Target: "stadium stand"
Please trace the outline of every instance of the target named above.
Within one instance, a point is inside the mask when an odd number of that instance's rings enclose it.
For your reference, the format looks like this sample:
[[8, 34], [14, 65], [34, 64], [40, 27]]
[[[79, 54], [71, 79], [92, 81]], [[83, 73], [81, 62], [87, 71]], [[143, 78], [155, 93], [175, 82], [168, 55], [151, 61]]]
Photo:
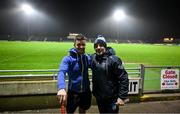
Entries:
[[[27, 34], [1, 34], [0, 36], [0, 40], [17, 41], [51, 41], [68, 42], [74, 40], [72, 39], [68, 39], [67, 37], [68, 35], [52, 34], [36, 34], [30, 35], [28, 38]], [[165, 44], [180, 44], [180, 39], [176, 38], [174, 38], [173, 42], [164, 42], [163, 38], [146, 39], [140, 39], [124, 38], [118, 38], [120, 39], [110, 37], [106, 37], [107, 42], [116, 43], [150, 43], [154, 44], [152, 43]], [[88, 37], [87, 35], [88, 40], [86, 41], [91, 42], [93, 42], [95, 39], [95, 37]]]

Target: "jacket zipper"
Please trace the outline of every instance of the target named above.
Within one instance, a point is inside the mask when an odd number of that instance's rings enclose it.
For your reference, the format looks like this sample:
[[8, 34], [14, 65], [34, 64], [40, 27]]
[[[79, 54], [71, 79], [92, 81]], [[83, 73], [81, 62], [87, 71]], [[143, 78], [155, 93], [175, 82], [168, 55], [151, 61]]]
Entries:
[[82, 68], [81, 76], [82, 74], [81, 86], [81, 91], [82, 93], [83, 85], [83, 76], [84, 66], [82, 58], [82, 54], [81, 56], [81, 60]]

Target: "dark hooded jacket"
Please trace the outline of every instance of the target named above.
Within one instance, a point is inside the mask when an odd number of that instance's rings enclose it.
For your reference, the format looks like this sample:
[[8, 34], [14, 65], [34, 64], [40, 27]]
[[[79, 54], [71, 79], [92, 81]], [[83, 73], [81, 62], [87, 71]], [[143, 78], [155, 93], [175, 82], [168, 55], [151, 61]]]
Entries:
[[112, 101], [117, 99], [118, 97], [122, 99], [126, 99], [128, 95], [128, 86], [129, 84], [128, 75], [122, 64], [122, 62], [120, 58], [119, 58], [115, 55], [115, 51], [110, 47], [107, 47], [107, 49], [106, 53], [100, 56], [93, 54], [92, 59], [92, 71], [93, 75], [92, 78], [93, 88], [93, 92], [94, 96], [98, 99]]

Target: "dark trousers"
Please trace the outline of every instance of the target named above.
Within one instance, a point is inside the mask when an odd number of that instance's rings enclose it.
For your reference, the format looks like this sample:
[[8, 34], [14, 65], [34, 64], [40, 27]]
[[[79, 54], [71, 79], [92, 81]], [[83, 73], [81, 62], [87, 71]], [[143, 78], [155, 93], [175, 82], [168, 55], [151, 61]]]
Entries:
[[86, 91], [81, 93], [74, 92], [70, 90], [68, 90], [67, 105], [66, 109], [67, 113], [74, 113], [77, 107], [79, 106], [81, 109], [86, 110], [90, 108], [91, 104], [91, 93], [90, 89]]
[[108, 101], [103, 99], [96, 99], [98, 107], [100, 113], [118, 113], [119, 111], [119, 106], [115, 104], [115, 101], [109, 102], [109, 99]]

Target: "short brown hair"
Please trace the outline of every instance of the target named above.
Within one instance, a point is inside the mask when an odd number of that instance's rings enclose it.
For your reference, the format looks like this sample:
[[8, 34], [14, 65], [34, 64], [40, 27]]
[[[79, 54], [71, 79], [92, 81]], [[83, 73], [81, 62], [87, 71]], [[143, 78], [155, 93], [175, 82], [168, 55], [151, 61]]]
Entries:
[[75, 37], [75, 41], [74, 42], [77, 40], [86, 40], [86, 37], [84, 35], [80, 34], [79, 34]]

